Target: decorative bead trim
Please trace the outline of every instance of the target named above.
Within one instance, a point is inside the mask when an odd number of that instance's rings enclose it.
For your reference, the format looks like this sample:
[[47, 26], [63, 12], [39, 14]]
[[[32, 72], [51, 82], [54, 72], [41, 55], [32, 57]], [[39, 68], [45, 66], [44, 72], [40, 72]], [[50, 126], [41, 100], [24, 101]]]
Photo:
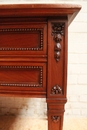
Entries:
[[6, 28], [8, 29], [4, 28], [6, 29], [0, 29], [0, 32], [18, 32], [31, 31], [42, 31], [44, 29], [40, 28]]
[[39, 51], [43, 50], [43, 29], [41, 28], [11, 28], [13, 29], [9, 28], [11, 29], [0, 29], [0, 32], [29, 32], [36, 31], [40, 32], [40, 47], [38, 48], [3, 48], [5, 47], [1, 48], [0, 47], [0, 51], [38, 51], [39, 49]]
[[18, 84], [14, 83], [16, 84], [12, 83], [1, 83], [0, 86], [11, 86], [22, 87], [26, 86], [27, 87], [42, 87], [42, 85], [40, 84], [24, 84], [16, 83]]
[[57, 123], [60, 119], [60, 117], [58, 116], [51, 116], [52, 121], [55, 123]]
[[31, 69], [36, 68], [34, 69], [39, 68], [41, 69], [43, 67], [39, 66], [0, 66], [0, 68], [29, 68]]
[[8, 68], [12, 69], [10, 68], [19, 69], [17, 68], [22, 69], [40, 69], [40, 79], [39, 84], [31, 84], [23, 83], [25, 84], [21, 83], [23, 84], [19, 83], [0, 83], [0, 86], [14, 86], [18, 87], [16, 86], [21, 87], [25, 87], [23, 86], [30, 87], [42, 87], [43, 81], [43, 67], [41, 66], [0, 66], [1, 70], [3, 68], [8, 69]]

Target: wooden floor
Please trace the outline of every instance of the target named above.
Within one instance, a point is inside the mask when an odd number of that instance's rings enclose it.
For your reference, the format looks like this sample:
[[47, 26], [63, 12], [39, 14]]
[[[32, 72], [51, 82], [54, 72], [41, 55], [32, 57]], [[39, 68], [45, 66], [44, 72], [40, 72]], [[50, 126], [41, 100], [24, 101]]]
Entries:
[[[0, 130], [47, 130], [47, 119], [35, 119], [27, 117], [19, 116], [21, 117], [17, 116], [19, 117], [9, 116], [0, 116]], [[75, 117], [71, 118], [73, 117], [65, 117], [64, 122], [64, 126], [63, 130], [87, 130], [87, 118]]]

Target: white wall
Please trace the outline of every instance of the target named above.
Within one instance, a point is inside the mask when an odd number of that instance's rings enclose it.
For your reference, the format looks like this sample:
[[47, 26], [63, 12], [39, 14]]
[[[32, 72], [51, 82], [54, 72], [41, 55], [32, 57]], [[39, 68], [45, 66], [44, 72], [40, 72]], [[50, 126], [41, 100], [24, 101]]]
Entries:
[[[76, 3], [82, 5], [82, 9], [74, 20], [69, 27], [69, 36], [68, 41], [69, 45], [68, 54], [68, 80], [67, 93], [68, 101], [66, 105], [66, 110], [65, 115], [78, 116], [86, 116], [87, 118], [87, 0], [82, 0], [76, 1], [78, 0], [73, 0], [73, 3]], [[46, 113], [47, 111], [45, 99], [35, 99], [29, 98], [31, 99], [26, 98], [22, 98], [6, 97], [0, 97], [0, 114], [3, 115], [24, 115], [41, 118], [46, 118]], [[0, 3], [24, 3], [37, 2], [42, 3], [40, 2], [47, 3], [51, 2], [58, 3], [60, 2], [67, 3], [65, 2], [70, 3], [72, 2], [69, 0], [64, 1], [52, 0], [43, 0], [45, 1], [39, 0], [12, 0], [0, 0]]]
[[81, 10], [77, 16], [74, 20], [69, 27], [69, 38], [68, 43], [69, 41], [68, 60], [68, 90], [67, 88], [68, 101], [66, 105], [66, 110], [65, 114], [68, 115], [74, 115], [87, 116], [87, 5], [87, 1], [83, 2], [77, 2], [82, 5], [82, 9]]

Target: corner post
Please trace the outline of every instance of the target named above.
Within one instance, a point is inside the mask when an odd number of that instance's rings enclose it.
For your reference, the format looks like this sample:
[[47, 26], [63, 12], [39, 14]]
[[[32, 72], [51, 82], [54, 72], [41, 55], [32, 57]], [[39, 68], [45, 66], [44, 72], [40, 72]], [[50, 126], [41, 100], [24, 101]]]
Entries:
[[48, 130], [62, 130], [63, 128], [63, 123], [64, 107], [67, 100], [66, 97], [67, 79], [67, 34], [68, 34], [67, 30], [68, 26], [67, 21], [67, 17], [63, 17], [62, 19], [61, 17], [57, 19], [50, 19], [48, 22], [48, 71], [47, 88], [47, 102], [48, 120]]

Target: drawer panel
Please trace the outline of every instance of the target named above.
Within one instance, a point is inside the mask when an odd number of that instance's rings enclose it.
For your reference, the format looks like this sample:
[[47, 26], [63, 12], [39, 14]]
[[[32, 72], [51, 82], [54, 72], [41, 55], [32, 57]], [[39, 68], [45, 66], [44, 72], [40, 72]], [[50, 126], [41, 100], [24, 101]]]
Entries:
[[34, 63], [34, 64], [29, 63], [25, 65], [23, 65], [21, 66], [20, 64], [16, 65], [14, 64], [10, 65], [0, 66], [0, 93], [5, 92], [3, 93], [10, 91], [8, 92], [15, 93], [13, 92], [18, 91], [19, 93], [23, 91], [23, 93], [26, 93], [27, 90], [27, 93], [32, 93], [36, 91], [37, 94], [38, 92], [38, 91], [43, 93], [44, 92], [45, 94], [46, 90], [46, 64], [42, 63]]
[[[0, 43], [0, 50], [15, 50], [13, 51], [20, 50], [41, 50], [41, 45], [42, 47], [43, 43], [41, 40], [43, 39], [43, 37], [42, 33], [40, 29], [38, 30], [39, 29], [34, 30], [36, 29], [11, 29], [9, 30], [10, 32], [3, 34], [3, 32], [0, 36], [0, 40], [1, 38]], [[6, 30], [7, 29], [3, 30], [6, 31]], [[25, 30], [25, 34], [24, 32]]]
[[46, 55], [47, 49], [47, 42], [46, 33], [47, 28], [45, 23], [29, 23], [25, 25], [25, 23], [22, 25], [4, 25], [0, 26], [0, 54], [9, 55], [9, 54], [14, 55], [14, 54], [17, 55], [29, 55], [27, 54], [31, 55], [29, 54], [35, 55], [42, 54]]
[[0, 85], [4, 85], [8, 86], [6, 85], [15, 86], [19, 86], [19, 85], [23, 86], [27, 85], [30, 86], [34, 85], [32, 86], [40, 86], [38, 87], [42, 86], [42, 84], [41, 80], [42, 76], [41, 71], [42, 73], [42, 67], [30, 66], [6, 66], [8, 67], [2, 66], [0, 69], [0, 83], [1, 81]]

